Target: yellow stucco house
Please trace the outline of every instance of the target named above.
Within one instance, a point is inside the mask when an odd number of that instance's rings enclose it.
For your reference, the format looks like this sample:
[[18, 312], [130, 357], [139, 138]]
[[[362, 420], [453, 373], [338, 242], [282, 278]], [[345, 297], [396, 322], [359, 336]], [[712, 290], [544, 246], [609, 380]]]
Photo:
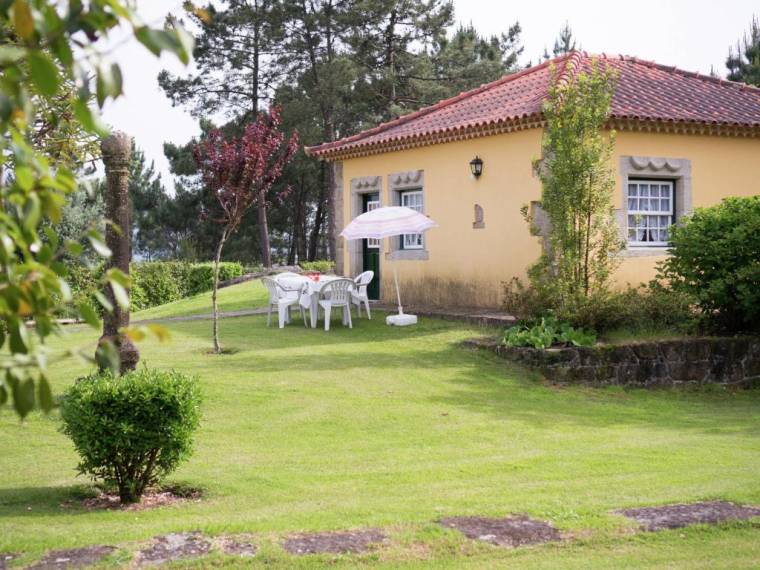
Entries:
[[[501, 305], [504, 282], [516, 276], [524, 279], [527, 269], [540, 255], [541, 245], [520, 214], [521, 207], [541, 199], [541, 185], [532, 165], [540, 156], [544, 121], [541, 112], [554, 66], [560, 79], [590, 68], [593, 57], [617, 70], [618, 80], [608, 127], [618, 133], [613, 167], [618, 177], [614, 199], [622, 234], [629, 241], [615, 279], [618, 284], [646, 282], [654, 275], [655, 263], [667, 255], [668, 227], [696, 207], [716, 204], [724, 197], [760, 194], [760, 89], [625, 56], [594, 56], [576, 52], [508, 76], [348, 138], [307, 149], [309, 154], [334, 163], [336, 228], [338, 232], [354, 217], [377, 206], [404, 204], [427, 214], [440, 225], [422, 236], [412, 235], [380, 241], [346, 242], [337, 237], [338, 272], [353, 276], [365, 269], [379, 270], [379, 296], [391, 299], [390, 272], [385, 270], [388, 260], [405, 260], [399, 268], [406, 303], [495, 307]], [[475, 177], [471, 163], [476, 157], [482, 160], [482, 174]]]

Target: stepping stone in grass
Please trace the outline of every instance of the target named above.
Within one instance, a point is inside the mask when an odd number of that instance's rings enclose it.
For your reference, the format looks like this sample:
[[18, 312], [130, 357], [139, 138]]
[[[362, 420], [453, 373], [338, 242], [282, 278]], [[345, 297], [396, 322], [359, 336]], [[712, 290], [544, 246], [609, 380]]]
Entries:
[[255, 555], [257, 551], [257, 547], [246, 538], [242, 537], [226, 536], [221, 536], [216, 541], [217, 546], [226, 554], [232, 556], [247, 557], [251, 557]]
[[188, 533], [177, 533], [154, 537], [152, 544], [138, 553], [138, 560], [140, 564], [161, 564], [169, 561], [187, 558], [194, 558], [206, 555], [211, 547], [211, 542], [199, 532], [190, 532]]
[[[87, 547], [61, 550], [50, 551], [46, 556], [36, 563], [28, 567], [28, 570], [57, 570], [86, 567], [97, 563], [117, 549], [112, 546], [95, 545]], [[3, 568], [2, 563], [0, 563], [0, 568]]]
[[335, 554], [364, 552], [368, 550], [375, 544], [385, 541], [387, 537], [377, 529], [368, 529], [366, 530], [333, 532], [317, 533], [303, 533], [289, 537], [283, 544], [283, 548], [290, 553], [298, 555], [329, 553]]
[[676, 504], [653, 507], [634, 508], [615, 511], [642, 524], [645, 530], [652, 531], [679, 528], [694, 524], [714, 524], [725, 521], [734, 520], [744, 520], [754, 517], [760, 517], [760, 508], [743, 506], [723, 501], [715, 501], [689, 504]]
[[513, 547], [562, 540], [559, 531], [547, 522], [530, 518], [524, 515], [516, 515], [503, 518], [491, 518], [471, 516], [451, 517], [440, 520], [440, 524], [445, 527], [457, 530], [470, 539], [483, 541], [499, 546]]

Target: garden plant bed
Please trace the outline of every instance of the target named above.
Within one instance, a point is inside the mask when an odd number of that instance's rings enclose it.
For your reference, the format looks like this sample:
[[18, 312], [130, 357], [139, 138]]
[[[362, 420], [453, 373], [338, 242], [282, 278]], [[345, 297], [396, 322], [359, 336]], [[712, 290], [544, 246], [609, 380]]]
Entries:
[[714, 501], [689, 504], [675, 504], [652, 507], [625, 509], [616, 512], [640, 522], [645, 530], [652, 531], [679, 528], [695, 524], [714, 524], [731, 520], [744, 520], [760, 516], [760, 508], [744, 506], [722, 501]]
[[138, 560], [140, 564], [160, 564], [174, 560], [199, 557], [208, 554], [211, 548], [211, 542], [198, 531], [186, 533], [178, 533], [155, 537], [151, 545], [141, 550], [138, 554]]
[[283, 542], [283, 548], [291, 554], [301, 555], [325, 553], [339, 554], [364, 552], [370, 550], [373, 545], [383, 542], [387, 537], [380, 531], [376, 529], [367, 529], [367, 530], [314, 533], [304, 533], [292, 536]]
[[197, 502], [201, 500], [203, 493], [201, 489], [178, 487], [166, 487], [145, 492], [139, 503], [127, 504], [122, 504], [118, 494], [110, 492], [102, 492], [94, 497], [88, 497], [81, 500], [68, 500], [61, 505], [65, 508], [82, 508], [86, 510], [112, 510], [139, 511], [172, 505], [187, 502]]
[[81, 548], [68, 549], [62, 550], [54, 550], [50, 552], [38, 562], [29, 567], [29, 570], [55, 570], [71, 568], [80, 568], [96, 564], [116, 550], [116, 548], [112, 546], [95, 545]]
[[562, 540], [559, 531], [547, 522], [530, 518], [524, 515], [515, 515], [503, 518], [492, 518], [472, 516], [449, 517], [441, 520], [440, 524], [445, 527], [457, 530], [470, 539], [483, 541], [499, 546], [514, 547]]
[[590, 347], [561, 347], [545, 349], [506, 346], [498, 338], [476, 339], [465, 342], [466, 346], [489, 349], [506, 359], [538, 369], [548, 379], [555, 382], [592, 385], [673, 386], [688, 384], [719, 384], [728, 386], [751, 387], [760, 382], [760, 337], [708, 337], [642, 342], [619, 345], [597, 345]]

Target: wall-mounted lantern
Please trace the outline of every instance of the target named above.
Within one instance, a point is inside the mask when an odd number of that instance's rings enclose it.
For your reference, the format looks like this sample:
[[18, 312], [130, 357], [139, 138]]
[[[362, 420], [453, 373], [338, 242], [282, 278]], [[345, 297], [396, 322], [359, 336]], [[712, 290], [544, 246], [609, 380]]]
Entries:
[[477, 156], [469, 162], [472, 174], [475, 178], [479, 178], [481, 176], [483, 169], [483, 161]]

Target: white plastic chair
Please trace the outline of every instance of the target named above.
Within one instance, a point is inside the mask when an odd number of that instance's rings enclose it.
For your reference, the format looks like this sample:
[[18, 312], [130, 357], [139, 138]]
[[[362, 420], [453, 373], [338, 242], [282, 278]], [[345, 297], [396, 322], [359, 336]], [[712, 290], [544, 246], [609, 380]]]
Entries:
[[351, 311], [350, 307], [351, 299], [351, 294], [355, 286], [354, 280], [345, 278], [341, 278], [329, 282], [324, 285], [320, 294], [319, 305], [324, 311], [325, 331], [329, 331], [330, 325], [331, 312], [333, 308], [343, 308], [343, 324], [348, 324], [349, 328], [352, 328]]
[[361, 317], [361, 304], [364, 303], [368, 319], [372, 319], [371, 318], [367, 288], [374, 277], [374, 272], [370, 270], [371, 271], [366, 271], [357, 276], [354, 281], [355, 287], [351, 294], [353, 304], [356, 305], [357, 312], [357, 316]]
[[297, 305], [306, 326], [306, 317], [303, 308], [300, 304], [300, 290], [287, 289], [275, 280], [268, 277], [262, 277], [261, 280], [269, 294], [269, 298], [267, 318], [267, 327], [271, 326], [271, 317], [273, 308], [276, 308], [278, 313], [278, 322], [279, 328], [284, 328], [284, 324], [290, 321], [290, 310], [292, 306]]

